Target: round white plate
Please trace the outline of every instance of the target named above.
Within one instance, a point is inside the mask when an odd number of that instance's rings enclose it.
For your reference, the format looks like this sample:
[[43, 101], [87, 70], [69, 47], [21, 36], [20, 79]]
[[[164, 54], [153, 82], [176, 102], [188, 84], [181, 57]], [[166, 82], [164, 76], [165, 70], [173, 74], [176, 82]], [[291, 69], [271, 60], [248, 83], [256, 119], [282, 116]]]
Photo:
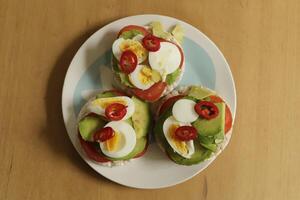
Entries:
[[[111, 46], [118, 32], [123, 26], [132, 24], [141, 25], [145, 25], [152, 21], [160, 21], [167, 29], [179, 23], [185, 31], [185, 36], [183, 45], [186, 61], [186, 70], [180, 85], [199, 84], [217, 91], [228, 103], [232, 111], [234, 119], [236, 108], [236, 94], [234, 82], [229, 66], [221, 52], [211, 40], [196, 28], [180, 20], [169, 17], [157, 15], [139, 15], [124, 18], [113, 22], [105, 26], [93, 34], [80, 48], [74, 57], [70, 65], [65, 78], [62, 97], [62, 106], [64, 122], [69, 136], [74, 146], [83, 159], [95, 170], [103, 176], [113, 181], [126, 186], [138, 188], [161, 188], [171, 186], [182, 182], [191, 178], [207, 167], [215, 158], [216, 156], [202, 163], [191, 166], [185, 166], [177, 165], [170, 161], [160, 150], [155, 143], [150, 144], [148, 150], [144, 156], [138, 159], [133, 160], [124, 166], [118, 166], [113, 168], [101, 166], [87, 158], [80, 146], [77, 136], [77, 130], [76, 126], [77, 116], [81, 107], [90, 96], [102, 90], [111, 88], [112, 75], [110, 70]], [[229, 141], [231, 135], [231, 131], [227, 136]]]

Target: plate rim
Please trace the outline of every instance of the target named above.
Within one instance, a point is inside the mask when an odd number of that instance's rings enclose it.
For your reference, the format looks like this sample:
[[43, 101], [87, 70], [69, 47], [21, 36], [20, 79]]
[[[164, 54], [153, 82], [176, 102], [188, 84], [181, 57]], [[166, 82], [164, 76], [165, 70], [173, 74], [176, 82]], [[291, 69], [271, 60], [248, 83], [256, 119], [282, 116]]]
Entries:
[[[221, 152], [223, 152], [229, 143], [232, 135], [233, 126], [235, 122], [237, 106], [237, 99], [236, 88], [234, 78], [229, 64], [225, 57], [221, 51], [215, 43], [205, 34], [201, 30], [186, 22], [177, 18], [169, 16], [157, 14], [143, 14], [141, 15], [132, 15], [120, 18], [110, 22], [107, 24], [101, 27], [90, 35], [81, 45], [74, 55], [71, 61], [65, 74], [62, 90], [61, 103], [62, 113], [65, 127], [69, 138], [75, 150], [79, 153], [81, 158], [95, 171], [100, 175], [118, 184], [128, 187], [132, 188], [145, 189], [156, 189], [170, 187], [184, 182], [194, 177], [207, 168], [217, 157]], [[224, 62], [229, 73], [229, 77], [232, 83], [233, 88], [233, 94], [234, 100], [233, 104], [234, 110], [232, 113], [233, 120], [232, 124], [232, 128], [229, 133], [228, 141], [225, 145], [223, 150], [221, 151], [215, 156], [209, 159], [209, 163], [207, 165], [200, 169], [195, 173], [178, 181], [163, 186], [155, 187], [142, 187], [130, 185], [111, 179], [110, 177], [97, 171], [90, 163], [84, 155], [78, 150], [69, 133], [67, 123], [67, 114], [64, 108], [64, 102], [66, 94], [66, 82], [71, 70], [71, 66], [73, 65], [75, 58], [81, 50], [88, 42], [92, 38], [102, 29], [109, 27], [112, 23], [116, 23], [118, 21], [124, 20], [132, 18], [142, 18], [144, 17], [149, 17], [158, 18], [156, 17], [164, 18], [167, 20], [175, 20], [190, 27], [194, 31], [200, 34], [212, 45]]]

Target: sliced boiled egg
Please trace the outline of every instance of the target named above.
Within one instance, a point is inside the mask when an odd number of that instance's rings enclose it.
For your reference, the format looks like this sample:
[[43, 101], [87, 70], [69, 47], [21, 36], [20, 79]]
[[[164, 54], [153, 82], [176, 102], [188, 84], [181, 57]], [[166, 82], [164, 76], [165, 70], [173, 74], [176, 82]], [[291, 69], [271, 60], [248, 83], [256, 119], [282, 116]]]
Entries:
[[147, 51], [139, 41], [140, 40], [140, 36], [137, 36], [133, 39], [129, 39], [119, 38], [116, 40], [114, 42], [112, 46], [112, 51], [117, 60], [121, 61], [120, 60], [122, 53], [127, 50], [132, 50], [130, 51], [134, 52], [138, 59], [138, 63], [142, 63], [145, 59], [146, 60], [148, 53]]
[[182, 57], [180, 51], [176, 45], [170, 42], [161, 42], [160, 44], [160, 48], [158, 51], [154, 52], [149, 52], [149, 63], [152, 68], [160, 72], [160, 74], [164, 77], [168, 74], [173, 73], [180, 66]]
[[176, 120], [181, 122], [188, 123], [194, 122], [199, 116], [195, 111], [194, 106], [197, 104], [193, 101], [188, 99], [181, 99], [177, 101], [176, 101], [174, 105], [173, 104], [172, 113], [173, 115]]
[[152, 74], [152, 70], [149, 66], [145, 65], [137, 65], [136, 69], [131, 73], [129, 75], [129, 79], [131, 83], [135, 86], [140, 89], [145, 90], [149, 88], [155, 83], [152, 79], [153, 73]]
[[172, 116], [170, 116], [170, 117], [166, 119], [163, 125], [163, 129], [164, 135], [169, 144], [175, 152], [185, 158], [190, 158], [193, 153], [195, 152], [193, 140], [186, 141], [182, 141], [176, 138], [175, 133], [176, 129], [181, 126], [190, 126], [190, 124], [188, 123], [183, 123], [178, 121]]
[[112, 121], [105, 125], [105, 127], [111, 127], [114, 131], [114, 136], [108, 140], [104, 141], [105, 142], [100, 142], [100, 147], [102, 152], [107, 156], [113, 158], [120, 158], [125, 156], [129, 154], [134, 148], [136, 144], [136, 135], [135, 131], [131, 125], [124, 121]]
[[117, 97], [111, 97], [99, 98], [94, 100], [89, 103], [87, 108], [89, 112], [95, 113], [102, 116], [105, 116], [105, 110], [108, 105], [115, 103], [119, 103], [124, 105], [127, 107], [126, 110], [126, 115], [120, 120], [125, 120], [131, 117], [135, 111], [135, 105], [132, 99], [126, 96], [119, 96]]

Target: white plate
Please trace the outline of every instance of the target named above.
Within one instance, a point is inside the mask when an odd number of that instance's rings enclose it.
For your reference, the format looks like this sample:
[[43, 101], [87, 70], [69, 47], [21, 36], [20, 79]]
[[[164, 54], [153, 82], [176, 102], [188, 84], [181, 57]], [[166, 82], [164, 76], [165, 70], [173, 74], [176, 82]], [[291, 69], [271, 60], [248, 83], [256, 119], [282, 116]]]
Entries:
[[[191, 178], [207, 167], [215, 158], [215, 157], [197, 165], [189, 166], [176, 165], [168, 159], [164, 153], [162, 153], [156, 144], [150, 144], [147, 152], [142, 158], [136, 159], [124, 166], [119, 166], [111, 168], [98, 165], [94, 162], [87, 158], [81, 148], [77, 137], [76, 122], [77, 115], [81, 107], [86, 101], [86, 99], [97, 91], [111, 87], [111, 74], [109, 66], [111, 57], [111, 46], [118, 32], [123, 26], [132, 24], [141, 25], [145, 25], [152, 21], [161, 21], [167, 29], [178, 23], [181, 24], [185, 31], [185, 37], [183, 46], [186, 60], [186, 71], [180, 85], [199, 84], [217, 91], [228, 103], [232, 111], [234, 120], [236, 109], [236, 94], [234, 81], [229, 66], [221, 52], [211, 40], [196, 28], [184, 22], [174, 18], [157, 15], [139, 15], [124, 18], [113, 22], [105, 26], [93, 34], [80, 48], [74, 57], [67, 72], [63, 88], [62, 103], [63, 117], [68, 134], [74, 146], [83, 159], [97, 172], [107, 178], [113, 181], [126, 186], [138, 188], [161, 188], [171, 186], [187, 180]], [[231, 135], [231, 131], [227, 136], [229, 141]]]

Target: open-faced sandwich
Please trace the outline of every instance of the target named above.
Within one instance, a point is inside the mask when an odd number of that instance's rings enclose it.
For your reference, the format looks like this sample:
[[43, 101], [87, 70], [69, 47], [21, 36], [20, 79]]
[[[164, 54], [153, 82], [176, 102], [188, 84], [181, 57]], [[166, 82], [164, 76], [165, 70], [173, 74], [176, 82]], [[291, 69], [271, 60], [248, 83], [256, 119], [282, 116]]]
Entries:
[[188, 87], [184, 87], [173, 91], [164, 98], [158, 107], [156, 117], [156, 122], [154, 130], [155, 138], [161, 148], [171, 160], [178, 164], [185, 165], [190, 165], [199, 163], [211, 157], [219, 152], [223, 148], [226, 141], [226, 135], [232, 126], [232, 117], [231, 112], [228, 106], [221, 97], [217, 95], [214, 91], [198, 86], [192, 86]]
[[79, 140], [84, 151], [89, 158], [103, 165], [111, 166], [118, 165], [123, 165], [127, 161], [134, 158], [140, 157], [145, 153], [148, 142], [148, 134], [150, 126], [151, 117], [148, 104], [133, 96], [129, 97], [122, 92], [115, 90], [111, 90], [99, 94], [95, 97], [91, 99], [84, 105], [79, 114], [78, 121]]
[[168, 32], [164, 30], [160, 22], [153, 22], [146, 26], [142, 26], [132, 25], [126, 26], [119, 31], [118, 38], [113, 42], [112, 49], [113, 56], [112, 63], [114, 75], [116, 81], [116, 85], [127, 93], [138, 97], [149, 102], [154, 102], [175, 88], [180, 81], [184, 72], [184, 53], [181, 45], [183, 38], [183, 31], [180, 25], [175, 25], [171, 32]]

